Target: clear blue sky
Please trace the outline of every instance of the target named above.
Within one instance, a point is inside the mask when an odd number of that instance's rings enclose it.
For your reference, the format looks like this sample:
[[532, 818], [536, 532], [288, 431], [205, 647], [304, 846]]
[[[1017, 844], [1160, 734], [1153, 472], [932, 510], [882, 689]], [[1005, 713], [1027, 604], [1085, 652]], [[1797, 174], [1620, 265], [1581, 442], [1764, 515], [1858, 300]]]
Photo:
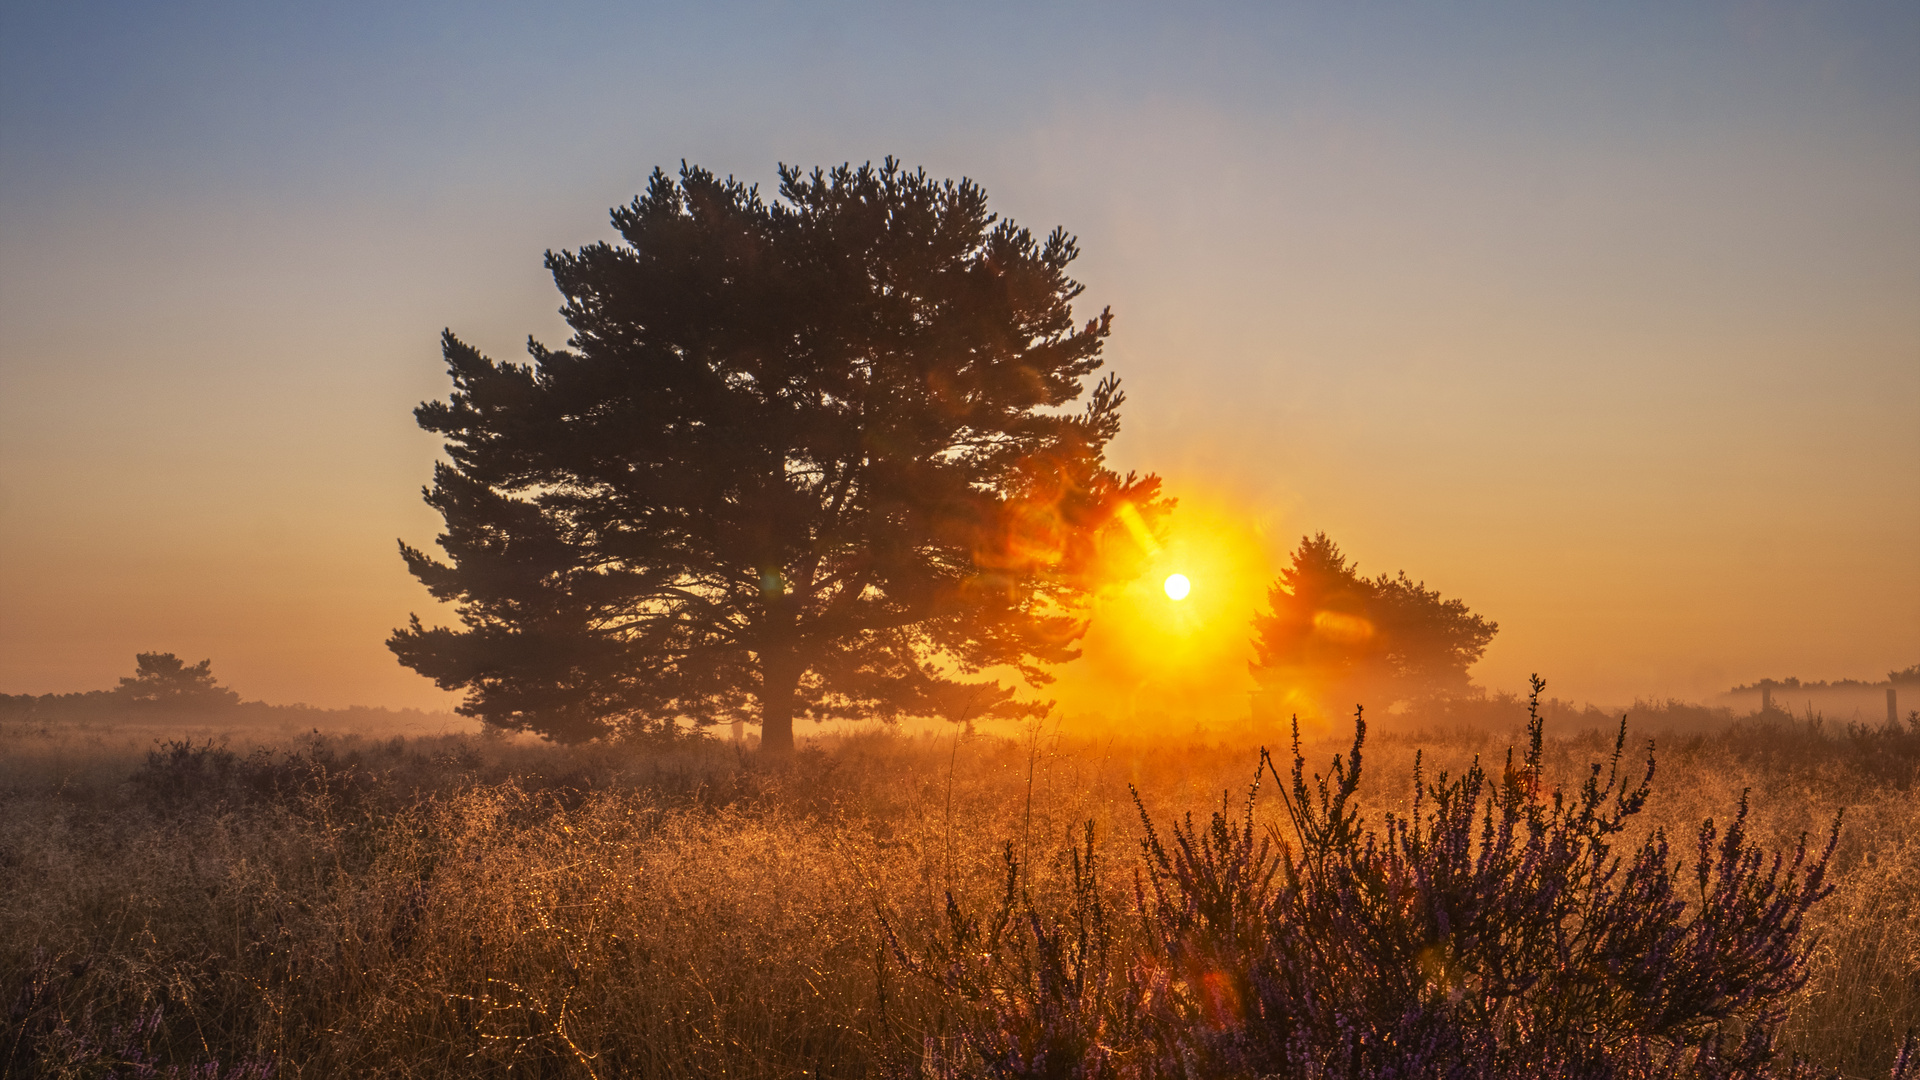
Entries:
[[[1305, 531], [1328, 530], [1371, 571], [1404, 568], [1502, 623], [1480, 679], [1510, 689], [1536, 669], [1573, 697], [1697, 696], [1766, 675], [1875, 677], [1920, 659], [1920, 5], [734, 5], [4, 4], [0, 31], [0, 690], [41, 692], [107, 685], [145, 648], [202, 657], [246, 696], [327, 704], [443, 701], [382, 649], [384, 633], [430, 603], [399, 565], [393, 538], [430, 539], [438, 522], [417, 499], [436, 447], [410, 425], [413, 403], [445, 393], [435, 336], [446, 325], [499, 356], [562, 334], [540, 252], [609, 236], [604, 211], [683, 158], [770, 184], [776, 163], [825, 164], [886, 156], [983, 182], [1003, 215], [1079, 234], [1087, 300], [1119, 314], [1111, 358], [1131, 393], [1119, 464], [1159, 471], [1209, 525], [1270, 559], [1214, 586], [1241, 628], [1271, 562]], [[1211, 684], [1239, 693], [1237, 658], [1223, 657]]]

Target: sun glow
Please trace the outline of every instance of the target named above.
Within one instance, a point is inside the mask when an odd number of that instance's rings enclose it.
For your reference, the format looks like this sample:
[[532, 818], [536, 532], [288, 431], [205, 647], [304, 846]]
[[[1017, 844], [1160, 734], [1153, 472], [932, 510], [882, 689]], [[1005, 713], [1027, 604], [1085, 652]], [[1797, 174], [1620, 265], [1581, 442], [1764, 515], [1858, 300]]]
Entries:
[[1190, 480], [1180, 486], [1180, 502], [1162, 529], [1132, 528], [1123, 510], [1112, 539], [1117, 580], [1094, 599], [1079, 662], [1057, 668], [1058, 680], [1047, 689], [1064, 721], [1149, 727], [1248, 722], [1252, 615], [1263, 606], [1281, 552], [1268, 535], [1291, 537], [1293, 530], [1250, 515], [1237, 498], [1208, 494]]

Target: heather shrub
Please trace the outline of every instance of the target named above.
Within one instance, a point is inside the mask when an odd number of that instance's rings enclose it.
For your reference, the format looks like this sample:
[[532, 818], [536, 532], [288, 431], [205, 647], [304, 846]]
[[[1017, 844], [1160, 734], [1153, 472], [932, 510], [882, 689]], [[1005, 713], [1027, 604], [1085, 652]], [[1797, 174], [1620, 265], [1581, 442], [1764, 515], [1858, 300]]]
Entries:
[[90, 965], [87, 961], [66, 962], [37, 951], [8, 1011], [6, 1037], [0, 1041], [0, 1075], [19, 1076], [128, 1078], [132, 1080], [272, 1080], [277, 1065], [270, 1057], [252, 1056], [230, 1064], [204, 1053], [186, 1053], [187, 1064], [167, 1062], [165, 1006], [156, 1004], [135, 1014], [130, 1021], [120, 1023], [96, 1013], [93, 1003], [73, 993]]
[[986, 918], [967, 913], [950, 890], [946, 895], [945, 924], [921, 952], [909, 949], [883, 915], [883, 926], [894, 955], [910, 973], [934, 984], [960, 1014], [962, 1033], [956, 1041], [927, 1039], [920, 1071], [942, 1079], [978, 1073], [999, 1077], [1093, 1077], [1125, 1074], [1126, 1059], [1135, 1054], [1148, 998], [1126, 980], [1131, 973], [1117, 964], [1116, 932], [1103, 893], [1093, 822], [1086, 823], [1083, 844], [1066, 848], [1066, 895], [1055, 906], [1036, 902], [1009, 841], [1004, 850], [1005, 881], [998, 907]]
[[[1659, 827], [1623, 844], [1650, 795], [1655, 763], [1650, 745], [1644, 771], [1623, 774], [1626, 726], [1573, 790], [1547, 789], [1536, 679], [1524, 752], [1493, 775], [1476, 758], [1462, 773], [1429, 779], [1415, 756], [1411, 808], [1365, 826], [1358, 804], [1366, 726], [1357, 714], [1352, 749], [1309, 780], [1297, 733], [1288, 777], [1265, 752], [1239, 812], [1227, 802], [1203, 824], [1186, 815], [1163, 833], [1135, 792], [1143, 838], [1134, 894], [1139, 922], [1130, 942], [1102, 904], [1092, 832], [1070, 856], [1072, 887], [1064, 903], [1044, 904], [1031, 893], [1009, 848], [1003, 898], [990, 916], [970, 916], [949, 893], [945, 931], [915, 951], [890, 935], [904, 966], [941, 988], [959, 1017], [957, 1038], [928, 1044], [921, 1071], [943, 1077], [1388, 1077], [1759, 1078], [1815, 1075], [1775, 1050], [1790, 998], [1806, 982], [1813, 939], [1804, 932], [1807, 913], [1833, 890], [1826, 879], [1840, 831], [1837, 817], [1821, 845], [1801, 835], [1789, 854], [1768, 854], [1751, 840], [1744, 793], [1723, 824], [1710, 818], [1677, 844]], [[1255, 807], [1263, 778], [1278, 784], [1285, 825], [1257, 827]], [[1893, 1073], [1908, 1075], [1911, 1039]]]

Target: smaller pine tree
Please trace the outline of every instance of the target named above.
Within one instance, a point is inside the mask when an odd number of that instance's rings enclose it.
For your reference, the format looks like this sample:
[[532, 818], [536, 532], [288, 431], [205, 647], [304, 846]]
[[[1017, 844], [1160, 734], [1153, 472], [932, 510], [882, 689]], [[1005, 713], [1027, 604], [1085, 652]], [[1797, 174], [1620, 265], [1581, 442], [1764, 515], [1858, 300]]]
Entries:
[[1469, 666], [1478, 662], [1499, 626], [1471, 612], [1462, 600], [1448, 598], [1401, 573], [1366, 578], [1325, 533], [1304, 538], [1268, 594], [1270, 610], [1255, 617], [1253, 673], [1266, 692], [1296, 704], [1311, 704], [1327, 716], [1343, 714], [1361, 699], [1382, 704], [1467, 691]]
[[210, 669], [211, 659], [204, 659], [196, 664], [188, 665], [173, 653], [138, 653], [136, 657], [136, 675], [121, 678], [115, 694], [128, 703], [145, 707], [196, 708], [224, 707], [239, 704], [239, 694], [218, 684]]

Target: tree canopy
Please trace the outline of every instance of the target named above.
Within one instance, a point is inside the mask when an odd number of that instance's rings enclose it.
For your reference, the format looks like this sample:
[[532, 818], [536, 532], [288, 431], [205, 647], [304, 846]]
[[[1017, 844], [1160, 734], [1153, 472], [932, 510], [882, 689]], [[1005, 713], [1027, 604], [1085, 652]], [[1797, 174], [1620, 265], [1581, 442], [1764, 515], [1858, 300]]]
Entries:
[[1335, 711], [1344, 711], [1359, 701], [1385, 707], [1395, 702], [1463, 691], [1469, 686], [1467, 669], [1480, 658], [1499, 626], [1474, 614], [1459, 599], [1446, 599], [1403, 573], [1365, 578], [1324, 533], [1304, 538], [1268, 594], [1271, 611], [1255, 616], [1253, 672], [1263, 687], [1296, 695]]
[[137, 653], [135, 676], [120, 678], [115, 695], [125, 701], [144, 706], [205, 708], [237, 704], [240, 696], [232, 690], [219, 686], [210, 669], [210, 658], [189, 666], [174, 653]]
[[995, 216], [977, 183], [934, 180], [888, 160], [881, 168], [781, 169], [778, 197], [684, 164], [677, 179], [655, 170], [644, 194], [611, 213], [622, 240], [546, 255], [572, 335], [561, 350], [528, 341], [530, 364], [494, 362], [450, 333], [442, 337], [453, 393], [416, 409], [418, 423], [447, 441], [425, 499], [445, 517], [444, 560], [402, 543], [403, 559], [436, 598], [456, 604], [461, 628], [424, 627], [417, 616], [388, 640], [401, 662], [468, 696], [460, 710], [496, 725], [572, 740], [738, 718], [763, 724], [763, 746], [791, 748], [793, 717], [1009, 715], [1036, 708], [981, 672], [1007, 665], [1034, 686], [1049, 681], [1045, 666], [1075, 657], [1085, 595], [1120, 547], [1107, 525], [1124, 505], [1154, 521], [1165, 508], [1155, 476], [1118, 475], [1103, 464], [1124, 397], [1111, 375], [1089, 387], [1112, 323], [1108, 310], [1082, 323], [1073, 317], [1075, 240], [1059, 229], [1042, 238]]

